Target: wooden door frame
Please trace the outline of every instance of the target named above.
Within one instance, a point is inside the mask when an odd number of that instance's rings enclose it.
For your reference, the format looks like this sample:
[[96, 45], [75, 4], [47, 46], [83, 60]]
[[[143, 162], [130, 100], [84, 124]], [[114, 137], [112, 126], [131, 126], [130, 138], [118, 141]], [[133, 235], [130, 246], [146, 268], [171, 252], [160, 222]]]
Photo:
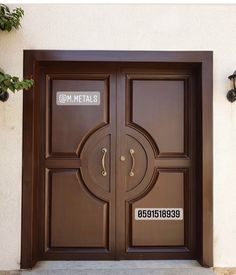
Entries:
[[[55, 50], [24, 50], [24, 77], [32, 77], [37, 80], [38, 67], [41, 62], [69, 61], [86, 62], [127, 62], [178, 63], [191, 64], [196, 63], [199, 67], [201, 71], [201, 86], [199, 90], [201, 91], [201, 113], [202, 159], [201, 169], [202, 171], [202, 199], [200, 207], [202, 208], [202, 256], [199, 260], [203, 266], [213, 266], [213, 52], [211, 51], [77, 51]], [[21, 268], [31, 268], [37, 261], [37, 212], [37, 183], [35, 171], [38, 161], [34, 156], [35, 146], [37, 139], [37, 127], [35, 120], [39, 113], [36, 103], [35, 93], [36, 85], [28, 91], [24, 91], [23, 98], [23, 167], [22, 190], [22, 215], [21, 246]]]

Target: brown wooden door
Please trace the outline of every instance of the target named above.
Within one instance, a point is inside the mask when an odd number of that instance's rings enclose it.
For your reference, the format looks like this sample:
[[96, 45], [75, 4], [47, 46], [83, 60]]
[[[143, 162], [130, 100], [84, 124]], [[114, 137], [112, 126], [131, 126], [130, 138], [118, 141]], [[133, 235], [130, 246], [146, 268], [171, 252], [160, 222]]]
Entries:
[[[60, 65], [47, 63], [40, 73], [39, 89], [41, 104], [40, 132], [39, 163], [40, 198], [39, 203], [39, 250], [41, 259], [178, 259], [196, 258], [196, 164], [195, 160], [196, 150], [195, 78], [192, 70], [159, 68], [150, 64], [131, 66], [124, 64], [122, 66], [99, 64], [82, 65], [73, 63]], [[61, 106], [56, 104], [56, 95], [58, 91], [99, 91], [101, 96], [100, 106]], [[135, 215], [136, 208], [174, 208], [183, 209], [183, 220], [136, 220]]]
[[[117, 199], [119, 203], [117, 210], [117, 240], [119, 259], [188, 259], [197, 257], [196, 246], [196, 199], [197, 195], [196, 184], [196, 165], [195, 161], [196, 147], [195, 137], [196, 133], [195, 95], [196, 89], [195, 78], [191, 71], [177, 70], [159, 70], [151, 66], [136, 65], [135, 68], [122, 68], [118, 75], [119, 82], [118, 121], [118, 134], [119, 138], [118, 155], [125, 157], [125, 161], [119, 161], [117, 180]], [[135, 212], [139, 209], [144, 209], [150, 215], [159, 209], [166, 211], [162, 220], [154, 219], [136, 219]], [[183, 218], [178, 220], [172, 220], [165, 217], [171, 213], [172, 209], [183, 209]]]
[[[39, 247], [42, 259], [113, 259], [115, 254], [115, 159], [116, 141], [116, 73], [112, 68], [106, 69], [96, 66], [84, 66], [67, 64], [58, 67], [55, 63], [44, 67], [41, 73], [42, 83], [40, 98], [44, 107], [42, 111], [41, 144], [40, 152], [41, 178], [40, 192], [41, 196], [40, 203], [40, 240]], [[57, 91], [100, 91], [100, 104], [79, 106], [75, 105], [57, 105]], [[104, 160], [104, 166], [106, 170], [106, 176], [102, 175], [102, 160]]]

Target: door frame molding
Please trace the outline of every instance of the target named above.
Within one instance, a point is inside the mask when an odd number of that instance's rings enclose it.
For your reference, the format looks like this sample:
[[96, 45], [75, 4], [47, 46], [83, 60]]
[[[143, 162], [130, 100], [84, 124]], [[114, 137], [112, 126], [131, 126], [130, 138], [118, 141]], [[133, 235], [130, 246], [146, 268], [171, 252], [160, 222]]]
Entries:
[[[201, 125], [202, 143], [202, 199], [200, 207], [202, 208], [202, 258], [198, 260], [204, 266], [213, 266], [213, 52], [211, 51], [93, 51], [47, 50], [24, 50], [24, 77], [31, 77], [36, 80], [38, 71], [38, 66], [40, 62], [68, 61], [99, 62], [128, 62], [177, 63], [195, 63], [199, 65], [201, 69], [201, 95], [202, 121]], [[21, 268], [31, 268], [37, 261], [37, 202], [36, 198], [37, 192], [37, 182], [34, 168], [38, 163], [34, 156], [35, 146], [35, 141], [37, 138], [37, 127], [35, 120], [39, 113], [35, 103], [35, 86], [28, 91], [23, 91], [23, 141], [22, 196], [22, 217], [21, 240]]]

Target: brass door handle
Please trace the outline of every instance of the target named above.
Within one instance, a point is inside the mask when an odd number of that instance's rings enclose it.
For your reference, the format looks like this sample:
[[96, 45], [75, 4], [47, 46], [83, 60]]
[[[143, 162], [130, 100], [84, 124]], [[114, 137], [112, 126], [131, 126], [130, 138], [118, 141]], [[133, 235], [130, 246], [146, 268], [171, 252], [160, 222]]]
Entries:
[[134, 149], [130, 149], [130, 153], [132, 160], [132, 166], [129, 174], [131, 177], [134, 176], [134, 170], [135, 164], [134, 153], [135, 153]]
[[107, 174], [105, 166], [105, 158], [107, 153], [107, 149], [106, 148], [102, 148], [102, 150], [101, 150], [103, 154], [102, 159], [102, 173], [101, 171], [102, 176], [106, 176]]

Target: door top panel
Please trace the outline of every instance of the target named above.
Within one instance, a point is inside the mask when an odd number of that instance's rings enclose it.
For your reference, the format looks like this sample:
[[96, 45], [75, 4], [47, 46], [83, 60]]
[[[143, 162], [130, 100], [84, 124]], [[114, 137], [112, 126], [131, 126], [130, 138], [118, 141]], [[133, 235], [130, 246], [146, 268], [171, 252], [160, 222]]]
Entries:
[[[77, 75], [77, 79], [69, 79], [65, 76], [60, 79], [51, 78], [47, 77], [48, 83], [48, 89], [46, 90], [47, 102], [47, 123], [48, 127], [47, 140], [47, 150], [48, 148], [47, 156], [52, 157], [60, 156], [69, 157], [77, 157], [82, 148], [81, 147], [83, 143], [93, 132], [106, 125], [109, 124], [110, 117], [109, 112], [109, 76], [99, 80], [92, 73], [85, 78], [85, 77]], [[100, 104], [97, 106], [93, 105], [89, 106], [63, 106], [57, 104], [57, 92], [65, 92], [82, 91], [93, 92], [95, 91], [99, 93], [100, 97]]]

